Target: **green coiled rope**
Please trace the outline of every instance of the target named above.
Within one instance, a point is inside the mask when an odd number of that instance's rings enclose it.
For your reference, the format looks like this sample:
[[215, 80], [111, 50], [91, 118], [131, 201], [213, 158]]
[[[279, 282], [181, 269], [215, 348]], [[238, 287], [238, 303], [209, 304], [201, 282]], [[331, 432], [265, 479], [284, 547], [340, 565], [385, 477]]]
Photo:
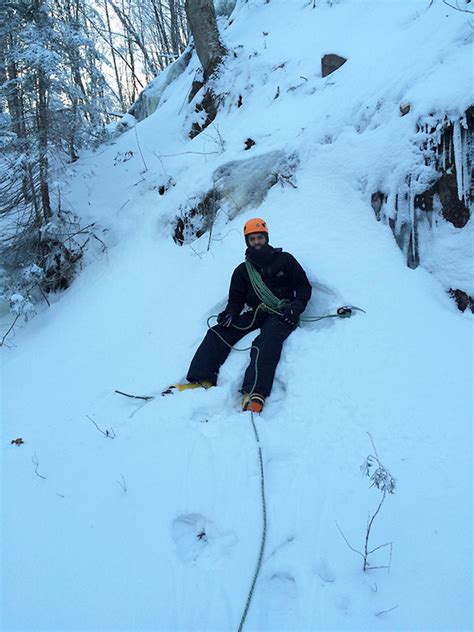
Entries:
[[[280, 299], [273, 294], [264, 281], [261, 276], [252, 263], [248, 259], [245, 262], [246, 267], [252, 287], [258, 298], [261, 302], [257, 309], [264, 309], [264, 310], [281, 316], [283, 309], [289, 305], [291, 301], [287, 299]], [[341, 316], [338, 314], [327, 314], [329, 315], [300, 317], [299, 320], [306, 322], [314, 322], [328, 318], [337, 318]]]
[[252, 263], [248, 259], [245, 262], [246, 267], [252, 287], [265, 310], [274, 313], [281, 314], [281, 310], [291, 303], [286, 299], [280, 299], [273, 294], [263, 280], [261, 276]]

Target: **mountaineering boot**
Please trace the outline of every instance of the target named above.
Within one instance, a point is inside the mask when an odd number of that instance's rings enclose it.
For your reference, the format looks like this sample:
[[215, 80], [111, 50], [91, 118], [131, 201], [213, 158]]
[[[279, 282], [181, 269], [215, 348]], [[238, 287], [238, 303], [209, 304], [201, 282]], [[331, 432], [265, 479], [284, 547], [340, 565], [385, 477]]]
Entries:
[[263, 409], [265, 401], [265, 397], [257, 393], [250, 394], [245, 394], [242, 401], [242, 411], [251, 411], [255, 413], [261, 413]]
[[215, 385], [209, 380], [202, 380], [198, 382], [181, 383], [170, 385], [166, 390], [162, 391], [162, 395], [172, 394], [175, 390], [179, 392], [198, 388], [202, 388], [206, 389], [210, 388]]

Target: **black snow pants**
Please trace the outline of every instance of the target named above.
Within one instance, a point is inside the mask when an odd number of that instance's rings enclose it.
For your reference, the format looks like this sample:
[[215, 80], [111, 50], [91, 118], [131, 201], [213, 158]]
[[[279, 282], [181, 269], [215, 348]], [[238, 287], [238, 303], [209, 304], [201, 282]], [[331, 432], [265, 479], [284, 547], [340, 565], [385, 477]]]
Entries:
[[[256, 313], [252, 310], [234, 318], [233, 323], [228, 329], [218, 324], [208, 331], [204, 339], [198, 348], [193, 358], [187, 374], [187, 380], [193, 382], [209, 380], [215, 385], [220, 367], [226, 359], [230, 351], [229, 345], [233, 346], [241, 339], [250, 332], [260, 328], [260, 334], [253, 340], [249, 363], [244, 376], [241, 392], [246, 393], [255, 392], [267, 397], [270, 393], [272, 388], [276, 368], [281, 355], [282, 347], [285, 340], [295, 328], [282, 321], [279, 316], [260, 311], [252, 326], [249, 327]], [[258, 349], [257, 380], [254, 387], [255, 377], [255, 367], [257, 352], [255, 348]], [[228, 344], [224, 342], [214, 332], [218, 333]], [[234, 324], [245, 329], [237, 329]]]

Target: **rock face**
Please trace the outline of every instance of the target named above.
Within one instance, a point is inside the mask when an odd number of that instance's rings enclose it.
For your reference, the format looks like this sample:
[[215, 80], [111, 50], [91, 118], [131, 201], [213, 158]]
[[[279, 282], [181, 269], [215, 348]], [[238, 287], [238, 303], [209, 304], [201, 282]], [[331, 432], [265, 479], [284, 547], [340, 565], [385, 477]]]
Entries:
[[454, 299], [460, 311], [464, 312], [468, 308], [474, 315], [474, 297], [470, 296], [465, 292], [461, 290], [457, 289], [456, 290], [450, 289], [449, 293]]
[[[407, 174], [405, 180], [399, 184], [397, 191], [389, 194], [380, 189], [371, 194], [371, 204], [377, 219], [386, 222], [391, 228], [397, 243], [406, 256], [407, 265], [412, 268], [423, 265], [440, 277], [450, 295], [454, 298], [460, 310], [472, 309], [474, 305], [472, 298], [474, 283], [462, 269], [470, 267], [460, 263], [471, 260], [473, 253], [472, 245], [468, 246], [473, 229], [472, 222], [474, 151], [474, 106], [470, 106], [461, 118], [453, 119], [446, 117], [436, 120], [428, 116], [429, 123], [418, 124], [414, 147], [420, 156], [420, 173], [424, 173], [424, 180], [416, 173]], [[457, 251], [460, 265], [453, 265], [453, 251]], [[430, 254], [436, 250], [436, 257]], [[445, 270], [436, 269], [445, 266]]]
[[428, 195], [431, 196], [431, 208], [434, 194], [438, 193], [441, 202], [443, 215], [445, 219], [457, 228], [462, 228], [466, 225], [470, 218], [470, 211], [464, 198], [459, 199], [459, 193], [457, 183], [457, 177], [456, 170], [454, 167], [451, 173], [444, 171], [435, 186], [429, 190]]
[[321, 60], [322, 78], [326, 77], [334, 72], [344, 64], [348, 60], [343, 57], [336, 54], [325, 54]]
[[180, 245], [191, 242], [212, 228], [214, 222], [219, 212], [224, 212], [228, 218], [232, 219], [240, 213], [243, 209], [260, 205], [266, 196], [269, 189], [279, 182], [283, 185], [287, 183], [295, 187], [291, 181], [291, 177], [299, 163], [296, 154], [288, 155], [282, 151], [273, 151], [265, 154], [243, 160], [233, 161], [224, 164], [215, 170], [212, 177], [213, 186], [205, 193], [190, 200], [187, 205], [179, 209], [174, 231], [174, 241]]
[[[424, 192], [426, 208], [433, 208], [434, 195], [438, 195], [441, 203], [443, 217], [457, 228], [463, 228], [468, 222], [470, 218], [469, 206], [472, 202], [471, 189], [473, 164], [472, 160], [473, 130], [470, 124], [469, 109], [461, 120], [451, 121], [447, 118], [444, 122], [438, 144], [433, 151], [432, 161], [439, 175], [438, 180], [428, 189]], [[430, 134], [435, 134], [436, 130], [422, 125], [420, 131]]]

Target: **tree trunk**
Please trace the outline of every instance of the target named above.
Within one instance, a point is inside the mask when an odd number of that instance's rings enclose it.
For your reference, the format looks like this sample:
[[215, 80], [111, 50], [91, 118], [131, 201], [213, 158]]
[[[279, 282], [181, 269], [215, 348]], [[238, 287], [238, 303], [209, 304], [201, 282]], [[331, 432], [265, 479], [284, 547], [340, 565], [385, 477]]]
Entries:
[[134, 26], [131, 20], [120, 8], [114, 0], [108, 0], [128, 35], [136, 44], [142, 53], [145, 62], [154, 76], [158, 75], [158, 70], [151, 56], [148, 52], [147, 46], [143, 41]]
[[179, 40], [179, 32], [178, 21], [177, 8], [174, 0], [170, 0], [169, 4], [170, 14], [170, 26], [171, 42], [173, 53], [176, 59], [178, 58], [180, 53]]
[[120, 104], [122, 111], [126, 112], [126, 106], [122, 90], [122, 83], [117, 64], [115, 47], [114, 46], [109, 13], [107, 0], [104, 0], [104, 6], [108, 36], [109, 45], [111, 53], [113, 69], [114, 69], [115, 78]]
[[217, 26], [213, 0], [187, 0], [185, 5], [188, 21], [194, 40], [196, 51], [204, 71], [204, 79], [207, 80], [215, 71], [228, 51], [221, 41]]
[[37, 110], [39, 149], [40, 188], [43, 216], [45, 224], [51, 218], [52, 214], [50, 202], [48, 177], [49, 175], [48, 154], [49, 127], [48, 104], [48, 92], [49, 82], [43, 70], [39, 68], [38, 72], [37, 93]]
[[[8, 108], [12, 121], [12, 128], [15, 134], [20, 138], [24, 138], [26, 134], [24, 112], [23, 103], [21, 95], [21, 82], [16, 64], [10, 55], [8, 62], [2, 62], [2, 81], [8, 81], [9, 83], [5, 90], [5, 95], [7, 100]], [[8, 45], [5, 39], [2, 43], [2, 49], [5, 55], [8, 47], [9, 50], [14, 49], [15, 43], [11, 34], [8, 35]]]

